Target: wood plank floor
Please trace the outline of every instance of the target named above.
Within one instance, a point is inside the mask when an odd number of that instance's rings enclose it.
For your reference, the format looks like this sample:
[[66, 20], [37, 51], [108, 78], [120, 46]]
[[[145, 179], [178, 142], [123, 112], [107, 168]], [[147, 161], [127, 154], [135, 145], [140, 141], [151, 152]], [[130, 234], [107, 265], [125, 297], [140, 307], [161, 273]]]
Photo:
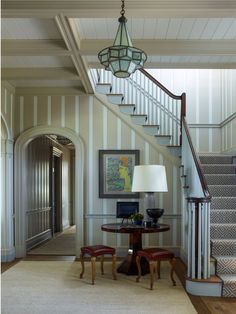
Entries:
[[[236, 298], [229, 298], [207, 297], [203, 297], [195, 296], [188, 294], [189, 297], [197, 312], [197, 313], [202, 314], [236, 314]], [[47, 260], [64, 261], [73, 260], [76, 258], [73, 256], [53, 256], [37, 255], [35, 256], [28, 256], [23, 260], [40, 261], [49, 261]], [[183, 286], [185, 287], [185, 281], [186, 267], [184, 263], [179, 259], [177, 259], [176, 273], [180, 280]], [[17, 259], [12, 262], [6, 263], [1, 263], [1, 273], [5, 272], [10, 268], [17, 264], [21, 259]]]

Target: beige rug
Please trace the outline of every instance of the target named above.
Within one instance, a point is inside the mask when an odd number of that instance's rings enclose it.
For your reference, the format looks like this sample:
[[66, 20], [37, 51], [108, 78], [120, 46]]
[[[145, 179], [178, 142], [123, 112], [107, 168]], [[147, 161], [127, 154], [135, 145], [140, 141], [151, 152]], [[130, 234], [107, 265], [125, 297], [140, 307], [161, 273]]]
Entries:
[[54, 239], [50, 240], [46, 243], [34, 249], [33, 249], [26, 254], [31, 255], [63, 255], [74, 256], [75, 254], [75, 237], [76, 227], [74, 226], [67, 229], [62, 233], [55, 237]]
[[173, 287], [169, 278], [169, 264], [164, 262], [161, 269], [162, 279], [155, 281], [154, 290], [149, 290], [149, 275], [143, 276], [140, 283], [135, 283], [135, 276], [127, 276], [119, 273], [117, 281], [112, 280], [110, 262], [105, 262], [105, 275], [102, 276], [99, 272], [99, 262], [97, 270], [96, 283], [93, 287], [91, 284], [90, 262], [86, 262], [86, 270], [84, 279], [79, 279], [79, 274], [81, 269], [80, 262], [76, 261], [71, 262], [67, 261], [22, 261], [2, 274], [2, 314], [39, 314], [52, 313], [61, 314], [114, 313], [124, 314], [128, 313], [143, 314], [150, 313], [187, 314], [196, 313], [194, 308], [179, 281], [177, 278], [177, 286]]

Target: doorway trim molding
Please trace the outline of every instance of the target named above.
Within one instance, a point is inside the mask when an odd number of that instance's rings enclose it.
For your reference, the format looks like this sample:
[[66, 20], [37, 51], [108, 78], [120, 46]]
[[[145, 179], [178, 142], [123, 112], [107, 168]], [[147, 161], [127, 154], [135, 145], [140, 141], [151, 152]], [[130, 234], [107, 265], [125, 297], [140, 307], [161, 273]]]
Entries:
[[76, 234], [76, 257], [79, 257], [80, 253], [80, 247], [84, 245], [84, 200], [83, 196], [84, 188], [84, 144], [80, 136], [74, 131], [67, 128], [47, 126], [38, 126], [27, 130], [20, 134], [15, 143], [14, 152], [14, 170], [15, 174], [14, 187], [15, 223], [15, 243], [16, 257], [24, 257], [26, 254], [26, 220], [25, 213], [27, 201], [27, 181], [26, 172], [27, 168], [26, 161], [26, 153], [27, 145], [35, 138], [42, 135], [54, 134], [66, 137], [72, 141], [75, 147], [75, 212]]

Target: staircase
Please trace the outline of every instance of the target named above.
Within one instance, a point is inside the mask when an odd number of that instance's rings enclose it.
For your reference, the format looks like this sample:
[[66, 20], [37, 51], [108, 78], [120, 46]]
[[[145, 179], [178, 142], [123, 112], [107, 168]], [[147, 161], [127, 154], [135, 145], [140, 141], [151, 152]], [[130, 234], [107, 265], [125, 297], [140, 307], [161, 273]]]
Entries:
[[107, 100], [112, 104], [118, 106], [121, 113], [129, 115], [132, 123], [140, 126], [143, 128], [143, 132], [153, 137], [158, 145], [167, 147], [172, 156], [180, 156], [181, 119], [180, 121], [181, 115], [185, 113], [183, 107], [185, 108], [185, 96], [184, 92], [181, 96], [174, 95], [157, 81], [147, 72], [143, 69], [135, 72], [130, 78], [122, 79], [117, 78], [111, 74], [111, 72], [102, 70], [98, 71], [93, 69], [90, 73], [91, 79], [94, 83], [96, 92], [107, 96]]
[[211, 250], [211, 255], [216, 259], [216, 274], [223, 280], [222, 296], [227, 297], [236, 297], [236, 165], [232, 163], [232, 156], [212, 155], [199, 156], [205, 176], [212, 198], [210, 214], [210, 228]]
[[[185, 116], [185, 94], [178, 96], [174, 95], [148, 73], [142, 69], [127, 79], [116, 79], [110, 72], [104, 71], [92, 70], [90, 75], [97, 92], [106, 95], [109, 102], [119, 107], [120, 112], [130, 116], [131, 122], [142, 127], [144, 132], [156, 139], [158, 145], [166, 146], [172, 156], [181, 157], [181, 175], [183, 186], [184, 196], [187, 200], [186, 212], [184, 224], [188, 227], [188, 273], [186, 281], [187, 292], [198, 295], [205, 295], [220, 296], [221, 284], [220, 280], [211, 286], [210, 255], [210, 249], [209, 240], [211, 240], [211, 252], [216, 261], [216, 274], [222, 279], [222, 296], [231, 297], [236, 297], [236, 184], [235, 167], [232, 163], [232, 158], [228, 156], [201, 156], [202, 167], [195, 151]], [[203, 167], [205, 176], [202, 171]]]

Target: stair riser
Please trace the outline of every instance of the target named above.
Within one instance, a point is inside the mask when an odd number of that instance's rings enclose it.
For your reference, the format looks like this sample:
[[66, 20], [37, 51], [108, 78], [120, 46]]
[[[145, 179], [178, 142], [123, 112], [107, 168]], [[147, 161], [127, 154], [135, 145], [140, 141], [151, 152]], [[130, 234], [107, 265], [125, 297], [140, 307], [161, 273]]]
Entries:
[[227, 259], [228, 258], [219, 258], [221, 259], [217, 259], [216, 270], [217, 274], [235, 274], [236, 272], [236, 257], [235, 259], [231, 258]]
[[139, 116], [141, 117], [137, 116], [131, 116], [131, 119], [132, 123], [136, 124], [137, 125], [142, 125], [146, 123], [146, 119], [148, 119], [144, 116]]
[[111, 91], [111, 85], [109, 84], [97, 84], [96, 86], [96, 90], [98, 93], [105, 94], [109, 94]]
[[147, 126], [143, 125], [144, 132], [149, 135], [157, 135], [159, 131], [159, 128], [156, 126]]
[[132, 106], [125, 106], [119, 105], [120, 112], [124, 113], [125, 114], [129, 115], [134, 113], [134, 108], [136, 107]]
[[122, 103], [123, 99], [123, 95], [107, 95], [108, 101], [112, 103], [113, 104], [118, 105]]
[[222, 296], [225, 297], [236, 297], [236, 282], [225, 282], [223, 283], [223, 287]]
[[200, 160], [202, 164], [232, 164], [232, 157], [230, 156], [200, 156]]
[[236, 209], [236, 197], [227, 198], [213, 197], [212, 198], [211, 206], [211, 210], [214, 209]]
[[167, 146], [169, 150], [172, 155], [177, 157], [181, 156], [181, 148], [179, 147], [169, 147]]
[[207, 182], [208, 185], [236, 185], [236, 175], [205, 175]]
[[223, 241], [221, 242], [219, 241], [215, 243], [213, 241], [211, 248], [212, 252], [212, 256], [236, 256], [236, 242], [228, 243], [226, 243]]
[[226, 164], [228, 165], [202, 165], [203, 170], [205, 174], [234, 174], [236, 173], [236, 169], [235, 165], [230, 165]]
[[236, 194], [236, 186], [218, 185], [208, 185], [209, 190], [211, 195], [214, 196], [225, 196], [234, 197]]
[[210, 217], [210, 222], [213, 223], [219, 223], [217, 224], [224, 223], [235, 223], [236, 225], [236, 210], [211, 210]]
[[170, 145], [170, 140], [172, 139], [168, 138], [156, 138], [157, 144], [164, 146]]
[[212, 225], [210, 227], [210, 238], [213, 239], [236, 239], [236, 230], [235, 225], [220, 225], [220, 224], [216, 226]]

